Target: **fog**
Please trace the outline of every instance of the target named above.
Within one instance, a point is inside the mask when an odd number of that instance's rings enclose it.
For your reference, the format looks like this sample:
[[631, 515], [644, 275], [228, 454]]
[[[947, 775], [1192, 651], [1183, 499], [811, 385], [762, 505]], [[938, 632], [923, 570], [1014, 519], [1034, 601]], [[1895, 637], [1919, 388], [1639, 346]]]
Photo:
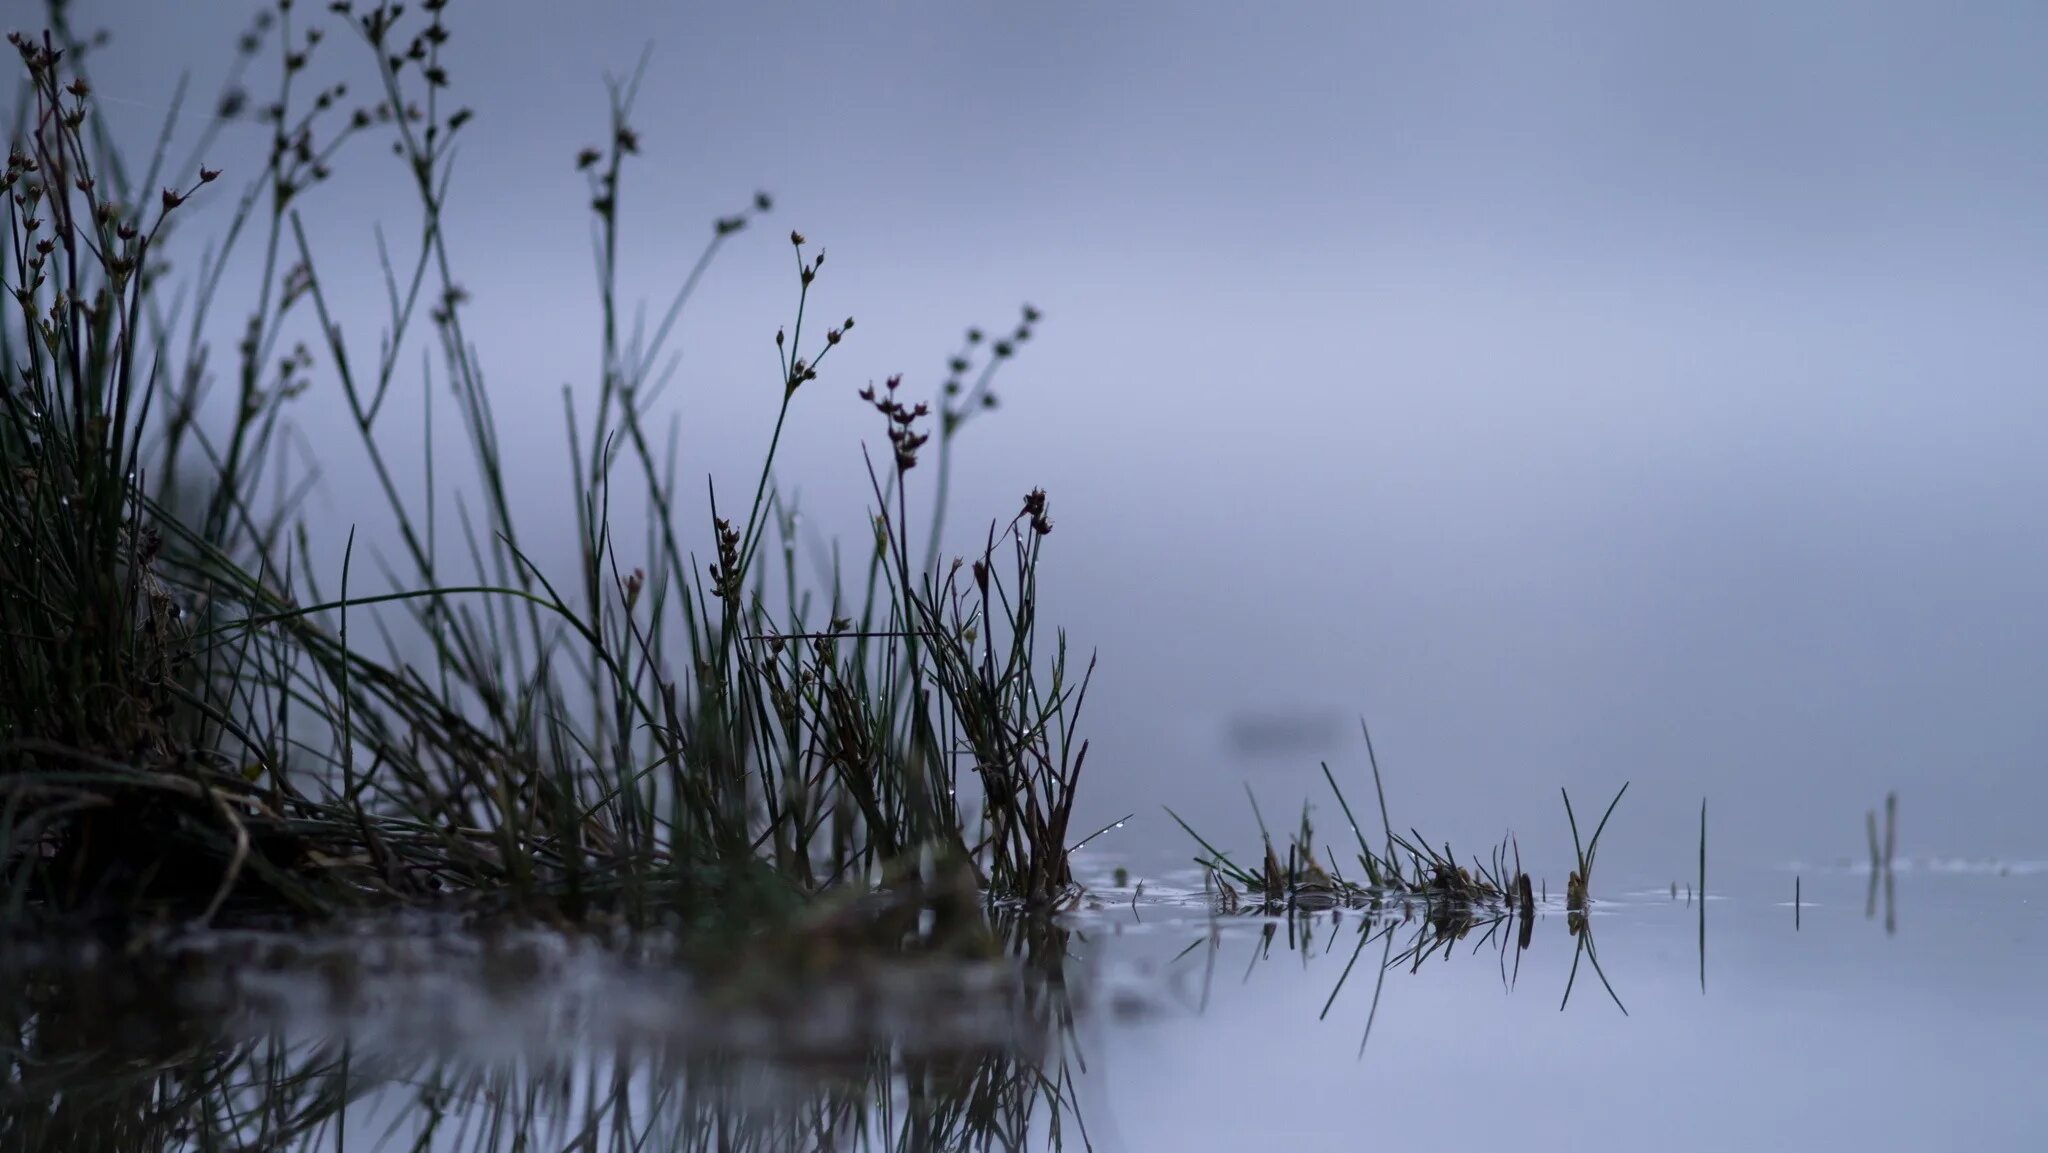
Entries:
[[[1174, 855], [1189, 847], [1160, 806], [1242, 841], [1254, 835], [1244, 784], [1281, 824], [1309, 797], [1334, 827], [1317, 760], [1372, 795], [1355, 718], [1369, 716], [1396, 817], [1470, 843], [1512, 827], [1550, 859], [1568, 842], [1557, 788], [1590, 805], [1632, 780], [1602, 862], [1656, 879], [1687, 873], [1701, 798], [1710, 799], [1716, 854], [1761, 862], [1859, 853], [1863, 811], [1899, 789], [1904, 853], [2039, 855], [2048, 668], [2042, 316], [2048, 311], [2048, 12], [2037, 5], [1401, 5], [587, 4], [520, 2], [452, 6], [451, 98], [479, 109], [457, 167], [451, 236], [532, 539], [565, 555], [574, 545], [560, 389], [594, 387], [598, 338], [579, 148], [604, 136], [605, 74], [626, 75], [651, 46], [635, 119], [645, 156], [627, 175], [625, 293], [660, 308], [721, 216], [769, 189], [776, 211], [728, 247], [684, 322], [668, 410], [682, 414], [685, 475], [749, 487], [780, 396], [771, 340], [796, 303], [790, 227], [831, 252], [813, 300], [859, 326], [797, 407], [779, 474], [820, 530], [859, 535], [872, 421], [852, 392], [895, 371], [928, 394], [967, 325], [1003, 329], [1028, 299], [1046, 319], [998, 384], [1004, 407], [963, 433], [950, 546], [959, 552], [1036, 485], [1052, 493], [1045, 617], [1101, 659], [1089, 704], [1088, 819], [1134, 814], [1124, 845]], [[182, 71], [210, 93], [248, 9], [77, 0], [73, 18], [119, 32], [90, 70], [122, 133], [148, 140]], [[365, 140], [306, 206], [338, 290], [356, 294], [354, 338], [370, 340], [380, 315], [372, 224], [404, 216], [404, 172]], [[297, 416], [327, 463], [321, 523], [373, 533], [385, 514], [364, 504], [360, 454], [324, 435], [341, 403], [313, 393]], [[1232, 718], [1272, 714], [1317, 721], [1300, 747], [1254, 755], [1226, 741]], [[217, 149], [230, 185], [260, 162], [261, 131], [233, 124]], [[332, 34], [314, 59], [316, 76], [366, 82], [358, 45]]]

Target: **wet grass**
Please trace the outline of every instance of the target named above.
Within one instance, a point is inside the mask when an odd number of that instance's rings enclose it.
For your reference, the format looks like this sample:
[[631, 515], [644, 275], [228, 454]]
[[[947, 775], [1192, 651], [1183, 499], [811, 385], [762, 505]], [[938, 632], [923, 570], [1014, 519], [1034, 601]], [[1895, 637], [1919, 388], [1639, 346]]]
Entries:
[[[1323, 908], [1301, 905], [1263, 910], [1263, 923], [1251, 940], [1244, 976], [1273, 956], [1276, 946], [1307, 960], [1333, 951], [1345, 932], [1352, 934], [1351, 948], [1317, 1018], [1326, 1021], [1377, 945], [1377, 963], [1359, 1047], [1361, 1058], [1369, 1045], [1390, 974], [1420, 975], [1426, 965], [1451, 963], [1461, 954], [1472, 958], [1491, 951], [1503, 989], [1512, 992], [1518, 986], [1523, 955], [1533, 947], [1542, 909], [1524, 910], [1512, 902], [1445, 902], [1386, 896], [1376, 902]], [[1628, 1012], [1600, 963], [1590, 922], [1584, 910], [1565, 910], [1565, 923], [1575, 951], [1560, 999], [1560, 1011], [1568, 1007], [1582, 960], [1591, 968], [1617, 1009]], [[1219, 958], [1224, 954], [1223, 921], [1219, 920], [1175, 958], [1175, 964], [1189, 964], [1200, 958], [1200, 1008], [1207, 1008]], [[1220, 913], [1244, 910], [1224, 903], [1215, 910]]]
[[1873, 809], [1866, 812], [1866, 827], [1870, 857], [1868, 888], [1866, 902], [1866, 920], [1875, 918], [1878, 910], [1880, 886], [1883, 891], [1886, 930], [1888, 934], [1896, 933], [1896, 914], [1894, 861], [1896, 852], [1898, 800], [1896, 792], [1888, 792], [1885, 799], [1883, 839], [1879, 840], [1877, 811]]
[[[1390, 950], [1383, 964], [1414, 964], [1439, 949], [1448, 950], [1477, 930], [1485, 941], [1500, 937], [1504, 959], [1507, 939], [1517, 941], [1516, 957], [1529, 947], [1538, 913], [1536, 889], [1522, 863], [1518, 840], [1510, 833], [1483, 857], [1474, 854], [1463, 863], [1447, 840], [1440, 849], [1411, 825], [1406, 835], [1395, 833], [1385, 799], [1384, 783], [1367, 725], [1361, 724], [1380, 808], [1382, 842], [1370, 844], [1328, 763], [1320, 768], [1356, 840], [1356, 877], [1324, 866], [1316, 853], [1317, 837], [1307, 805], [1283, 852], [1276, 845], [1254, 800], [1250, 803], [1261, 830], [1261, 866], [1243, 866], [1168, 809], [1169, 813], [1203, 850], [1196, 858], [1217, 912], [1288, 918], [1291, 940], [1295, 917], [1328, 911], [1364, 913], [1368, 929], [1376, 919], [1419, 925], [1398, 958]], [[1589, 887], [1602, 834], [1628, 787], [1625, 782], [1609, 803], [1589, 838], [1582, 841], [1568, 791], [1560, 790], [1573, 838], [1576, 864], [1569, 877], [1564, 907], [1576, 951], [1560, 1008], [1568, 1004], [1581, 960], [1587, 961], [1617, 1007], [1628, 1013], [1601, 968], [1589, 920]]]
[[[561, 396], [575, 553], [541, 556], [508, 478], [532, 465], [508, 457], [447, 221], [460, 212], [449, 179], [473, 111], [456, 103], [444, 5], [277, 5], [260, 12], [188, 155], [173, 146], [181, 89], [155, 149], [128, 156], [102, 119], [89, 77], [95, 43], [51, 3], [48, 33], [13, 37], [21, 69], [6, 168], [0, 411], [0, 921], [297, 918], [423, 905], [635, 924], [791, 915], [825, 894], [897, 889], [963, 874], [987, 896], [1048, 909], [1071, 897], [1072, 808], [1088, 750], [1077, 729], [1092, 667], [1039, 622], [1039, 561], [1053, 522], [1040, 490], [990, 522], [966, 556], [945, 557], [941, 537], [961, 432], [995, 406], [994, 382], [1037, 329], [1035, 308], [992, 335], [972, 329], [925, 401], [894, 377], [860, 390], [876, 452], [851, 477], [873, 500], [849, 547], [812, 557], [798, 540], [799, 506], [775, 481], [785, 432], [815, 410], [856, 322], [830, 298], [824, 248], [790, 232], [790, 313], [757, 334], [778, 359], [758, 385], [760, 427], [718, 430], [762, 443], [760, 467], [739, 478], [692, 478], [676, 447], [687, 407], [667, 405], [676, 329], [718, 256], [759, 230], [766, 194], [719, 221], [651, 326], [620, 296], [621, 210], [643, 141], [635, 126], [638, 75], [616, 82], [601, 143], [564, 159], [560, 177], [587, 181], [601, 321], [587, 378]], [[330, 270], [332, 254], [363, 239], [327, 186], [335, 168], [381, 149], [409, 215], [375, 232], [385, 301], [353, 312]], [[314, 439], [359, 450], [370, 480], [349, 501], [363, 531], [307, 511], [319, 474], [294, 414], [313, 391], [339, 397], [346, 418]], [[271, 141], [260, 170], [222, 173], [204, 160], [228, 129]], [[646, 518], [627, 525], [611, 509], [629, 489]], [[339, 566], [317, 557], [345, 540]], [[267, 74], [273, 99], [248, 95]]]
[[[1448, 841], [1435, 842], [1410, 825], [1406, 834], [1396, 833], [1386, 803], [1383, 779], [1367, 728], [1364, 735], [1378, 800], [1383, 841], [1371, 844], [1328, 763], [1320, 767], [1354, 837], [1357, 874], [1346, 877], [1325, 844], [1324, 853], [1334, 864], [1327, 868], [1317, 854], [1318, 837], [1307, 805], [1283, 847], [1277, 846], [1254, 800], [1250, 803], [1262, 834], [1259, 865], [1243, 865], [1168, 809], [1169, 815], [1202, 849], [1194, 862], [1205, 871], [1212, 892], [1226, 911], [1252, 910], [1264, 913], [1374, 906], [1391, 901], [1416, 901], [1446, 908], [1503, 907], [1528, 915], [1536, 903], [1536, 889], [1522, 863], [1518, 839], [1511, 833], [1482, 856], [1461, 857]], [[1628, 787], [1625, 783], [1610, 802], [1590, 837], [1582, 843], [1568, 792], [1561, 791], [1574, 842], [1576, 865], [1569, 876], [1567, 909], [1583, 912], [1601, 835]]]

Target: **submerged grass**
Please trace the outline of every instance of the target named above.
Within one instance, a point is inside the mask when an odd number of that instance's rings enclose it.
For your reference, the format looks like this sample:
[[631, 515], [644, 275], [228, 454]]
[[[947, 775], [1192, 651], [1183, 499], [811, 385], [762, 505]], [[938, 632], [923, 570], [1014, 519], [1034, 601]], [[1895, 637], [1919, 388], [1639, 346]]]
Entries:
[[[961, 874], [991, 896], [1051, 908], [1070, 896], [1070, 818], [1088, 747], [1076, 732], [1091, 671], [1039, 623], [1038, 562], [1053, 520], [1036, 489], [966, 557], [942, 561], [941, 533], [959, 431], [995, 402], [991, 384], [1041, 320], [1034, 308], [997, 338], [971, 329], [932, 403], [907, 400], [899, 377], [861, 391], [888, 451], [866, 468], [872, 520], [818, 582], [797, 561], [797, 506], [775, 482], [779, 449], [855, 320], [822, 320], [824, 250], [791, 232], [792, 315], [774, 334], [773, 430], [736, 506], [714, 481], [701, 537], [684, 521], [677, 417], [657, 415], [674, 359], [669, 339], [715, 257], [773, 207], [765, 194], [718, 222], [655, 325], [628, 327], [619, 288], [620, 206], [641, 140], [633, 125], [638, 76], [614, 84], [605, 141], [575, 157], [588, 189], [602, 323], [587, 387], [562, 395], [578, 546], [569, 564], [535, 555], [513, 494], [490, 379], [446, 229], [456, 146], [474, 115], [452, 101], [444, 4], [296, 7], [282, 1], [258, 15], [189, 161], [172, 158], [172, 123], [146, 159], [123, 154], [91, 96], [92, 45], [52, 2], [47, 33], [10, 37], [24, 70], [6, 168], [0, 362], [0, 920], [328, 914], [431, 902], [572, 919], [782, 915], [831, 890], [866, 891]], [[373, 143], [393, 153], [412, 217], [377, 247], [387, 297], [378, 316], [348, 317], [322, 254], [350, 241], [320, 220], [331, 170]], [[317, 476], [293, 427], [294, 404], [312, 388], [337, 392], [368, 470], [386, 525], [366, 551], [350, 532], [339, 571], [321, 570], [314, 546], [345, 534], [304, 510]], [[226, 124], [252, 126], [270, 140], [266, 158], [203, 244], [186, 222], [227, 175], [200, 163]], [[436, 448], [437, 393], [455, 408], [472, 482], [458, 487]], [[646, 525], [625, 533], [610, 508], [622, 486], [646, 502]], [[276, 100], [259, 107], [241, 84], [261, 71], [274, 76]], [[422, 493], [395, 466], [425, 445]], [[937, 486], [912, 483], [936, 436]], [[229, 322], [242, 336], [221, 356], [209, 334]]]

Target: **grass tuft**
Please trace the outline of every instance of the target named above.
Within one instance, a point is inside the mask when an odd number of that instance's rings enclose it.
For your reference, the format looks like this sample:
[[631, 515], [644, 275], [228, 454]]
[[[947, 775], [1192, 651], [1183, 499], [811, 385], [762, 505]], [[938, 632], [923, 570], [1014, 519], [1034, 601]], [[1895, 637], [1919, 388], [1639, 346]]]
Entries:
[[[1239, 887], [1256, 897], [1248, 909], [1268, 915], [1337, 907], [1375, 909], [1389, 902], [1418, 901], [1447, 915], [1465, 916], [1475, 907], [1504, 910], [1527, 921], [1535, 916], [1536, 896], [1530, 876], [1522, 865], [1518, 841], [1510, 832], [1483, 857], [1474, 854], [1463, 863], [1447, 841], [1439, 845], [1411, 826], [1406, 836], [1394, 832], [1386, 804], [1383, 779], [1365, 729], [1385, 840], [1377, 848], [1369, 842], [1327, 761], [1320, 766], [1353, 835], [1359, 877], [1352, 880], [1325, 868], [1316, 853], [1317, 839], [1307, 807], [1282, 859], [1253, 799], [1251, 804], [1262, 835], [1263, 863], [1257, 870], [1238, 863], [1169, 809], [1168, 813], [1203, 851], [1195, 858], [1225, 912], [1247, 907], [1238, 900]], [[1581, 842], [1568, 793], [1563, 798], [1574, 841], [1577, 862], [1567, 893], [1567, 909], [1582, 913], [1589, 900], [1586, 889], [1603, 831], [1628, 786], [1624, 784], [1610, 803], [1589, 840]]]
[[[634, 125], [639, 75], [614, 83], [602, 141], [576, 153], [573, 178], [587, 181], [601, 320], [588, 379], [562, 396], [577, 547], [571, 557], [538, 557], [513, 493], [487, 359], [470, 332], [470, 296], [446, 238], [457, 146], [475, 115], [455, 102], [445, 5], [268, 7], [251, 29], [191, 161], [172, 160], [173, 123], [144, 164], [118, 150], [91, 94], [90, 53], [51, 3], [48, 33], [12, 36], [23, 74], [4, 178], [7, 247], [0, 274], [0, 852], [4, 919], [298, 916], [422, 903], [636, 923], [703, 912], [784, 914], [826, 891], [901, 888], [962, 870], [989, 896], [1049, 909], [1071, 898], [1071, 816], [1088, 749], [1077, 729], [1093, 668], [1039, 622], [1039, 562], [1054, 521], [1035, 488], [963, 558], [940, 553], [959, 432], [995, 404], [994, 382], [1042, 321], [1030, 305], [1001, 336], [971, 330], [931, 401], [914, 401], [899, 375], [861, 392], [890, 449], [867, 466], [872, 517], [816, 580], [799, 569], [796, 503], [774, 480], [785, 431], [812, 413], [857, 325], [828, 301], [825, 250], [791, 232], [791, 314], [774, 334], [777, 374], [760, 392], [774, 423], [737, 507], [708, 479], [710, 513], [692, 534], [676, 447], [681, 413], [662, 414], [674, 331], [714, 261], [774, 207], [764, 194], [719, 220], [653, 327], [625, 324], [620, 216], [642, 140]], [[349, 315], [327, 270], [353, 230], [321, 218], [332, 172], [369, 147], [397, 156], [407, 215], [377, 235], [386, 299], [369, 317]], [[371, 518], [359, 533], [306, 513], [317, 478], [294, 414], [313, 389], [341, 398], [345, 426], [321, 431], [360, 450], [371, 480], [350, 511]], [[202, 162], [222, 126], [248, 123], [274, 142], [260, 170], [226, 175]], [[451, 402], [467, 458], [452, 469], [435, 431]], [[623, 525], [610, 510], [627, 488], [648, 508], [644, 525]], [[277, 98], [256, 111], [242, 78], [268, 73]], [[396, 466], [424, 446], [423, 493]], [[224, 353], [210, 339], [225, 324], [242, 334]], [[346, 537], [338, 572], [315, 558]], [[935, 449], [936, 484], [916, 468]]]

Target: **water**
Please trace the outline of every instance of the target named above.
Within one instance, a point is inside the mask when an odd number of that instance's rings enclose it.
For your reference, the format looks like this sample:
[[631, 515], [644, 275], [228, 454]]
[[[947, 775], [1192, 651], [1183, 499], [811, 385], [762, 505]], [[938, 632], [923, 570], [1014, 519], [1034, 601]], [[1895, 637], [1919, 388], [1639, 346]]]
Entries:
[[6, 1148], [181, 1148], [236, 1132], [296, 1148], [544, 1148], [637, 1135], [653, 1148], [1355, 1149], [1362, 1143], [1415, 1149], [2038, 1148], [2048, 1111], [2034, 1081], [2048, 1062], [2048, 990], [2038, 978], [2048, 863], [1901, 860], [1887, 886], [1844, 864], [1732, 868], [1702, 903], [1664, 882], [1611, 877], [1581, 936], [1553, 888], [1522, 948], [1516, 921], [1436, 922], [1420, 907], [1369, 919], [1354, 910], [1284, 918], [1216, 915], [1194, 870], [1091, 852], [1092, 897], [1053, 926], [1006, 923], [994, 953], [873, 961], [812, 949], [799, 960], [761, 949], [717, 976], [678, 962], [669, 941], [623, 948], [536, 930], [496, 932], [417, 919], [318, 939], [243, 932], [167, 938], [144, 963], [96, 951], [9, 949], [10, 1026], [22, 1039], [7, 1089]]
[[[1708, 899], [1702, 963], [1699, 910], [1661, 884], [1601, 901], [1591, 922], [1601, 962], [1626, 1016], [1582, 964], [1568, 1004], [1561, 1004], [1575, 948], [1556, 910], [1538, 921], [1525, 953], [1472, 934], [1414, 968], [1389, 971], [1373, 1016], [1373, 984], [1383, 945], [1371, 942], [1339, 995], [1329, 1000], [1359, 940], [1357, 925], [1323, 927], [1304, 951], [1241, 925], [1218, 941], [1206, 1005], [1121, 1034], [1101, 1071], [1130, 1148], [1358, 1148], [1361, 1132], [1408, 1149], [2034, 1148], [2048, 1128], [2048, 1105], [2032, 1087], [2048, 1051], [2039, 1023], [2048, 1007], [2036, 968], [2047, 889], [2038, 877], [1913, 869], [1896, 875], [1890, 932], [1881, 887], [1875, 914], [1866, 912], [1867, 877], [1839, 869], [1806, 874], [1796, 930], [1791, 873], [1754, 869]], [[1173, 920], [1129, 952], [1155, 956], [1196, 927]]]

